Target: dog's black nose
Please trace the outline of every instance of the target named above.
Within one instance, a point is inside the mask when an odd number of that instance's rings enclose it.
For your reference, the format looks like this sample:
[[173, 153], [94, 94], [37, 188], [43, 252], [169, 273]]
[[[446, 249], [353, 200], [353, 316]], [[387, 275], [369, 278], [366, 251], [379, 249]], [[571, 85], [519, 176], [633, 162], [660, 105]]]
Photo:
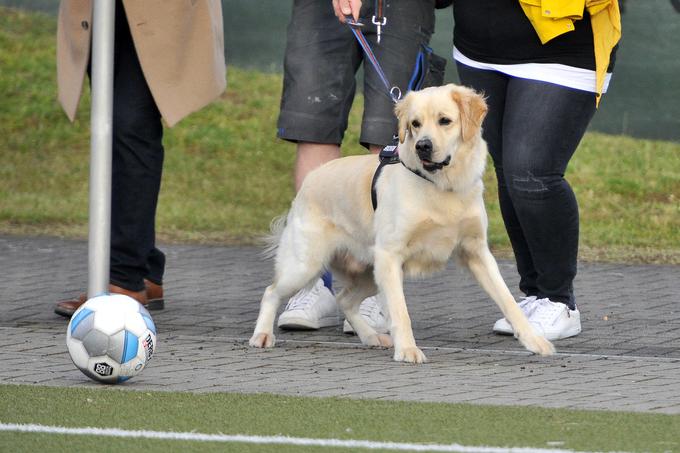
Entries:
[[415, 145], [417, 152], [418, 157], [423, 160], [430, 160], [432, 156], [432, 143], [430, 139], [420, 139]]

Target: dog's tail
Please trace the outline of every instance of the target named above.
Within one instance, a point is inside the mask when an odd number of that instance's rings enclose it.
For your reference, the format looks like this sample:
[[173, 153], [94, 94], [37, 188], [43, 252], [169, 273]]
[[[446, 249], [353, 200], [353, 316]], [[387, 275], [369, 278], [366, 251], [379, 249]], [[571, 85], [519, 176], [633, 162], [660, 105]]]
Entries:
[[270, 224], [270, 232], [262, 237], [262, 241], [264, 242], [264, 248], [261, 254], [264, 259], [271, 259], [275, 257], [280, 239], [287, 222], [288, 212], [274, 218]]

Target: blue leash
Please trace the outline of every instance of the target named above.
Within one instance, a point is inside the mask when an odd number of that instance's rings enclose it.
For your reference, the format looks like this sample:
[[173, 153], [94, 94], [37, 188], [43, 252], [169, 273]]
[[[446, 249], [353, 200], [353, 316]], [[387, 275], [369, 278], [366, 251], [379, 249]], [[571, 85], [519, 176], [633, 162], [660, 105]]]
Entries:
[[385, 74], [366, 39], [361, 30], [364, 25], [350, 17], [346, 17], [346, 22], [352, 32], [361, 46], [366, 56], [371, 63], [385, 87], [391, 99], [395, 103], [401, 98], [402, 94], [398, 86], [392, 86], [389, 82]]
[[[398, 86], [391, 86], [387, 78], [364, 35], [360, 29], [365, 25], [356, 21], [351, 16], [346, 16], [346, 22], [361, 46], [364, 52], [376, 71], [384, 85], [391, 99], [395, 103], [401, 98], [402, 94]], [[395, 135], [393, 144], [384, 147], [379, 155], [380, 162], [373, 176], [371, 186], [371, 200], [374, 211], [377, 209], [377, 193], [376, 184], [384, 166], [398, 163], [402, 163], [404, 167], [418, 176], [430, 182], [432, 182], [429, 178], [417, 170], [412, 169], [406, 166], [399, 158], [397, 146], [397, 138]], [[414, 74], [409, 84], [417, 83], [415, 79], [415, 75], [424, 64], [422, 60], [424, 57], [419, 55]]]

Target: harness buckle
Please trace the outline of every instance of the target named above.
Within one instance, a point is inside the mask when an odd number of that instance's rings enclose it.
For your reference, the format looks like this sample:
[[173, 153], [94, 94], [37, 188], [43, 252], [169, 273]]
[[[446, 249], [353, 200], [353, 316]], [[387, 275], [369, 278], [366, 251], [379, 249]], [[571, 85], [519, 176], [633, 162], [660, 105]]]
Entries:
[[391, 144], [384, 146], [379, 153], [379, 157], [380, 161], [389, 160], [387, 161], [394, 160], [398, 160], [399, 156], [398, 155], [398, 137], [394, 134]]

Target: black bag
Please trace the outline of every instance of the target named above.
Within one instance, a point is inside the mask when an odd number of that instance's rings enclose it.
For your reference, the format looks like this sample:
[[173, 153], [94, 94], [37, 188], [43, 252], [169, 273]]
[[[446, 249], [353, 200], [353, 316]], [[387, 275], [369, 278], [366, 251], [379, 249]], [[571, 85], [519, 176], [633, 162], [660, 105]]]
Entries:
[[415, 66], [408, 87], [408, 91], [416, 91], [427, 87], [443, 85], [447, 60], [440, 56], [436, 55], [430, 47], [426, 45], [422, 45], [420, 51], [417, 56]]

